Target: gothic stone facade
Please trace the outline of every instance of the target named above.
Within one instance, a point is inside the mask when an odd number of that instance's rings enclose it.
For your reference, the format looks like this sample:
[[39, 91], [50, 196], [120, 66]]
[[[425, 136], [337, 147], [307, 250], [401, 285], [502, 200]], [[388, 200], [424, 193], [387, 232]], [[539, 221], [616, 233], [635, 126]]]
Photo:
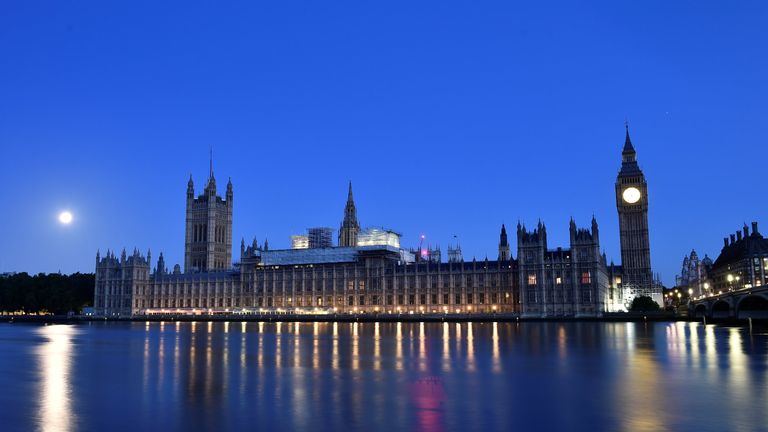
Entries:
[[[237, 269], [221, 272], [168, 273], [162, 263], [151, 273], [146, 258], [137, 253], [124, 260], [117, 260], [110, 254], [97, 264], [97, 313], [107, 315], [132, 315], [164, 311], [168, 313], [224, 313], [233, 311], [329, 309], [339, 313], [515, 313], [525, 316], [598, 316], [605, 310], [606, 274], [603, 257], [594, 258], [597, 245], [590, 241], [590, 246], [550, 251], [528, 244], [522, 257], [535, 250], [537, 258], [531, 259], [437, 263], [427, 261], [404, 263], [400, 251], [385, 246], [333, 248], [338, 257], [330, 257], [334, 262], [308, 262], [300, 257], [292, 261], [290, 257], [300, 252], [289, 250], [268, 251], [251, 247], [246, 250]], [[288, 255], [278, 264], [271, 264], [272, 254]], [[529, 277], [536, 274], [538, 284]]]
[[184, 266], [185, 272], [197, 272], [220, 271], [232, 268], [232, 227], [233, 193], [231, 179], [227, 185], [225, 200], [217, 195], [215, 178], [211, 167], [209, 179], [202, 195], [195, 199], [193, 182], [191, 175], [188, 183], [186, 205], [185, 261]]
[[[227, 186], [226, 199], [218, 197], [212, 170], [203, 195], [195, 199], [191, 178], [188, 186], [184, 273], [178, 265], [169, 273], [161, 253], [156, 267], [151, 270], [149, 252], [145, 257], [136, 250], [130, 257], [123, 253], [119, 260], [111, 251], [103, 258], [97, 253], [95, 297], [95, 314], [109, 316], [126, 316], [153, 313], [184, 314], [250, 313], [277, 310], [303, 312], [322, 310], [343, 313], [415, 314], [420, 313], [507, 313], [526, 317], [599, 316], [606, 311], [622, 310], [626, 302], [622, 280], [627, 267], [608, 265], [600, 250], [598, 225], [593, 217], [591, 229], [580, 229], [570, 220], [570, 248], [548, 249], [546, 227], [542, 222], [531, 232], [518, 223], [517, 236], [517, 260], [511, 257], [505, 226], [500, 232], [498, 260], [438, 262], [406, 259], [409, 253], [391, 246], [356, 246], [359, 225], [350, 185], [337, 247], [313, 250], [272, 250], [255, 242], [248, 247], [241, 243], [240, 262], [233, 266], [231, 260], [232, 210], [233, 197], [231, 181]], [[643, 197], [638, 216], [625, 216], [637, 209], [618, 203], [622, 235], [622, 255], [631, 260], [632, 280], [643, 280], [650, 274], [648, 245], [646, 188], [642, 173], [635, 170], [633, 149], [627, 135], [622, 170], [617, 181], [617, 194], [621, 195], [629, 184], [638, 186]], [[624, 179], [628, 163], [631, 177]]]

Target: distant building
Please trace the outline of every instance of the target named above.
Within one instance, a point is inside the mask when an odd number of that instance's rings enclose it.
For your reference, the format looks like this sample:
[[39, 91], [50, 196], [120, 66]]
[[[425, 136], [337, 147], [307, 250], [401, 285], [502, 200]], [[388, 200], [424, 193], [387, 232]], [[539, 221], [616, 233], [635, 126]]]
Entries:
[[[512, 256], [505, 225], [501, 224], [497, 260], [464, 261], [460, 245], [448, 246], [448, 262], [443, 262], [439, 247], [419, 249], [415, 254], [401, 247], [399, 233], [374, 227], [361, 232], [350, 182], [337, 247], [332, 247], [332, 228], [310, 228], [306, 236], [293, 236], [291, 249], [270, 250], [267, 240], [260, 246], [255, 238], [249, 247], [241, 239], [239, 264], [231, 265], [232, 206], [233, 197], [231, 180], [227, 185], [225, 198], [218, 197], [212, 165], [204, 193], [195, 199], [192, 180], [188, 183], [184, 271], [177, 264], [169, 274], [161, 252], [154, 270], [150, 267], [151, 256], [134, 250], [130, 256], [123, 250], [119, 258], [109, 250], [103, 258], [97, 251], [94, 315], [116, 316], [144, 314], [196, 314], [253, 313], [266, 310], [285, 310], [297, 313], [320, 310], [342, 313], [508, 313], [531, 317], [597, 316], [624, 308], [634, 295], [656, 295], [658, 288], [651, 278], [647, 217], [647, 185], [635, 159], [635, 153], [627, 131], [621, 168], [615, 187], [622, 247], [622, 265], [608, 264], [600, 250], [599, 229], [593, 216], [590, 229], [578, 228], [571, 219], [569, 248], [549, 249], [546, 226], [540, 222], [532, 231], [517, 223], [517, 260]], [[763, 270], [737, 261], [743, 278], [757, 284], [757, 273], [765, 284]], [[752, 238], [761, 239], [754, 226]]]
[[700, 260], [695, 250], [692, 250], [689, 256], [685, 256], [682, 263], [681, 272], [676, 278], [676, 286], [685, 292], [692, 291], [692, 295], [699, 296], [709, 294], [711, 290], [708, 275], [714, 262], [705, 254], [704, 258]]
[[745, 223], [743, 229], [723, 239], [724, 245], [719, 255], [712, 265], [708, 275], [712, 285], [712, 293], [726, 292], [735, 290], [762, 286], [768, 284], [768, 240], [763, 237], [758, 230], [758, 222], [752, 222], [751, 232]]

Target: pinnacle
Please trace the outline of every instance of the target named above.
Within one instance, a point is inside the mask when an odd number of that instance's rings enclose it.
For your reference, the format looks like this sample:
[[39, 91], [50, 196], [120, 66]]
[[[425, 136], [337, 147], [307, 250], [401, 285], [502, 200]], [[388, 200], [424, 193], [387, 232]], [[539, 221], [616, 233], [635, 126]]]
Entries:
[[626, 134], [625, 137], [625, 142], [624, 147], [622, 152], [625, 153], [635, 153], [635, 150], [631, 141], [629, 133], [628, 124], [629, 123], [625, 123]]

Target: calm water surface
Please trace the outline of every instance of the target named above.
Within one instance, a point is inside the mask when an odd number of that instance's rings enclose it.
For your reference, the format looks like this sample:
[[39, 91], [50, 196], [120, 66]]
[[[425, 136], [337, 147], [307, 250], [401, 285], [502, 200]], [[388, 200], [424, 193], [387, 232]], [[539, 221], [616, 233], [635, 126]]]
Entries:
[[768, 336], [740, 329], [690, 323], [473, 323], [385, 323], [96, 323], [76, 325], [38, 325], [0, 324], [0, 431], [133, 430], [223, 430], [244, 429], [285, 430], [475, 430], [742, 431], [768, 430]]

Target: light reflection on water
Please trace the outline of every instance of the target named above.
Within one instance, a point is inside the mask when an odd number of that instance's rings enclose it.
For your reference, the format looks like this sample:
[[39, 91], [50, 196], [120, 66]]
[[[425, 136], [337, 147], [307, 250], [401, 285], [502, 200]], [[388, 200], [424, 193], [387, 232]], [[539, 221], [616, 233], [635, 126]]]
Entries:
[[[38, 329], [38, 334], [46, 340], [37, 348], [38, 368], [41, 383], [37, 421], [37, 429], [53, 432], [73, 430], [77, 417], [71, 407], [72, 387], [70, 377], [73, 345], [71, 340], [78, 334], [78, 328], [71, 326], [43, 326]], [[12, 392], [13, 388], [4, 386], [3, 391]]]
[[[683, 323], [176, 323], [97, 323], [75, 326], [0, 326], [0, 349], [16, 342], [15, 355], [0, 357], [0, 388], [19, 391], [0, 393], [0, 406], [10, 430], [73, 430], [114, 429], [114, 425], [131, 425], [131, 429], [200, 430], [243, 428], [342, 430], [548, 429], [653, 431], [660, 430], [761, 430], [768, 422], [766, 373], [768, 342], [766, 335], [750, 335], [743, 329]], [[37, 374], [28, 379], [12, 372], [34, 363]]]

